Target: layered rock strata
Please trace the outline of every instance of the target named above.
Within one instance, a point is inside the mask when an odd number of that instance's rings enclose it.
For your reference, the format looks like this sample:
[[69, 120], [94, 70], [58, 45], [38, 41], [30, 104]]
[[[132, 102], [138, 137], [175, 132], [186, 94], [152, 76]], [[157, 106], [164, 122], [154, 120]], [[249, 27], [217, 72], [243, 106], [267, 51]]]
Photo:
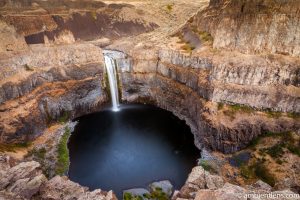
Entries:
[[13, 164], [13, 163], [8, 156], [1, 155], [0, 158], [0, 199], [11, 200], [22, 200], [31, 199], [36, 200], [40, 199], [65, 200], [69, 199], [94, 200], [111, 200], [116, 198], [112, 191], [106, 192], [99, 189], [93, 191], [89, 191], [88, 188], [80, 186], [80, 185], [71, 181], [66, 177], [55, 176], [55, 177], [49, 180], [43, 175], [39, 163], [34, 161], [17, 163]]
[[299, 17], [300, 19], [299, 11], [300, 5], [298, 1], [292, 0], [285, 1], [277, 0], [255, 1], [243, 0], [239, 1], [227, 0], [223, 1], [217, 0], [211, 0], [208, 8], [198, 12], [194, 17], [189, 20], [189, 27], [195, 27], [199, 30], [208, 32], [214, 37], [213, 47], [218, 49], [235, 50], [245, 53], [257, 54], [258, 53], [274, 53], [299, 57], [300, 55], [300, 42]]
[[104, 93], [101, 80], [103, 75], [103, 70], [102, 53], [101, 49], [93, 45], [86, 44], [78, 45], [74, 45], [55, 47], [45, 47], [41, 46], [33, 47], [30, 52], [21, 56], [13, 57], [6, 60], [1, 60], [1, 64], [3, 69], [1, 84], [0, 95], [1, 103], [0, 107], [1, 113], [0, 122], [1, 142], [11, 142], [24, 141], [32, 139], [41, 134], [44, 129], [51, 123], [57, 120], [60, 116], [67, 115], [68, 118], [74, 118], [80, 115], [97, 110], [107, 99], [106, 93]]
[[[268, 59], [261, 56], [248, 56], [236, 53], [236, 57], [214, 54], [216, 55], [189, 56], [176, 51], [166, 50], [150, 50], [134, 49], [125, 54], [116, 51], [114, 55], [118, 62], [122, 86], [122, 100], [130, 102], [138, 102], [154, 104], [164, 109], [171, 111], [181, 119], [185, 119], [194, 134], [196, 145], [200, 148], [204, 146], [214, 150], [219, 150], [227, 153], [236, 151], [244, 147], [254, 138], [266, 131], [278, 132], [294, 130], [298, 130], [300, 126], [298, 118], [291, 118], [284, 114], [280, 117], [270, 117], [265, 110], [272, 109], [277, 111], [292, 112], [299, 112], [300, 106], [299, 97], [300, 93], [298, 80], [299, 62], [296, 58], [292, 60], [274, 56]], [[246, 111], [235, 112], [231, 115], [226, 113], [230, 113], [231, 106], [226, 106], [221, 109], [216, 108], [220, 105], [229, 104], [245, 106]]]

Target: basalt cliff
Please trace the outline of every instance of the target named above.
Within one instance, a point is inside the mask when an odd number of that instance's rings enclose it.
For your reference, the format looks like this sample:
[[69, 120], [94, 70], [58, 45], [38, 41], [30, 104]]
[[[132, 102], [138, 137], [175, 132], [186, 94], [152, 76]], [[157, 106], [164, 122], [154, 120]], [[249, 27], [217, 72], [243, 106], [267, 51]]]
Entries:
[[[108, 53], [117, 61], [120, 97], [123, 103], [141, 103], [152, 104], [172, 112], [190, 126], [198, 148], [227, 154], [234, 153], [248, 147], [252, 141], [268, 133], [292, 133], [299, 137], [300, 131], [300, 28], [300, 3], [294, 0], [282, 1], [216, 0], [193, 2], [170, 1], [153, 2], [127, 1], [122, 2], [78, 1], [41, 1], [37, 0], [19, 1], [7, 1], [0, 2], [0, 143], [5, 145], [31, 142], [51, 133], [51, 128], [63, 119], [67, 120], [99, 110], [110, 101], [106, 72], [104, 67], [103, 50]], [[53, 189], [56, 181], [62, 184], [69, 181], [58, 176], [48, 181], [43, 181], [43, 186], [38, 195], [46, 199], [43, 192], [48, 187]], [[198, 189], [193, 194], [180, 191], [178, 198], [188, 198], [205, 199], [201, 193], [195, 195]], [[34, 169], [39, 181], [44, 178], [41, 174], [38, 163], [30, 163]], [[214, 195], [222, 192], [223, 185], [214, 188]], [[5, 191], [14, 192], [13, 185], [0, 188]], [[116, 198], [109, 193], [101, 193], [102, 198]], [[298, 157], [292, 170], [297, 171], [299, 164]], [[299, 187], [298, 173], [293, 184]], [[11, 163], [7, 170], [15, 170]], [[85, 195], [86, 191], [84, 188], [80, 194]], [[5, 176], [4, 170], [0, 177]], [[293, 191], [300, 190], [295, 187]]]

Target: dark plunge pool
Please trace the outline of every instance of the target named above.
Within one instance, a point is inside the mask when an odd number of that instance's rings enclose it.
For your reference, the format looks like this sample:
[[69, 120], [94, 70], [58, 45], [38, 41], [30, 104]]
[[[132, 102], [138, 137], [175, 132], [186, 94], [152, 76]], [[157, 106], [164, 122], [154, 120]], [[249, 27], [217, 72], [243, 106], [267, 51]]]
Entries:
[[120, 199], [123, 190], [138, 187], [147, 187], [148, 184], [154, 181], [165, 180], [170, 180], [176, 189], [179, 189], [184, 183], [193, 166], [196, 166], [196, 159], [200, 156], [199, 151], [195, 146], [193, 136], [189, 128], [184, 121], [180, 120], [171, 113], [167, 111], [151, 106], [139, 105], [129, 105], [121, 107], [120, 112], [114, 112], [106, 110], [81, 117], [77, 119], [79, 122], [71, 136], [68, 145], [70, 153], [70, 159], [71, 163], [69, 171], [69, 175], [70, 179], [92, 189], [100, 188], [104, 190], [113, 190]]

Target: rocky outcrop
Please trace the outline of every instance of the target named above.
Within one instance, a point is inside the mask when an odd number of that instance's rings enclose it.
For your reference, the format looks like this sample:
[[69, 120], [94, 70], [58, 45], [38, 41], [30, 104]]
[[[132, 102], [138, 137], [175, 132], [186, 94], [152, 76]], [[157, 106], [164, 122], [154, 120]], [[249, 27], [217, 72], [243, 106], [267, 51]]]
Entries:
[[0, 58], [3, 57], [5, 57], [8, 53], [12, 53], [22, 51], [24, 51], [28, 49], [27, 45], [23, 37], [17, 34], [14, 28], [15, 27], [10, 26], [6, 23], [5, 22], [0, 20], [0, 28], [1, 26], [0, 33], [1, 42], [0, 49]]
[[116, 198], [112, 191], [106, 192], [99, 189], [93, 191], [89, 191], [88, 188], [80, 186], [80, 185], [69, 180], [65, 177], [56, 176], [49, 181], [42, 173], [39, 163], [34, 161], [28, 162], [22, 162], [13, 166], [10, 166], [9, 161], [9, 157], [1, 155], [0, 160], [0, 165], [2, 166], [0, 170], [0, 199], [11, 200], [20, 199], [24, 200], [29, 199], [42, 199], [65, 200], [71, 199], [92, 200], [101, 200], [99, 199], [107, 200], [116, 199]]
[[284, 1], [276, 0], [256, 1], [243, 0], [239, 1], [229, 0], [224, 1], [212, 0], [207, 8], [199, 12], [190, 20], [190, 27], [195, 27], [199, 30], [208, 32], [214, 37], [213, 47], [218, 49], [235, 50], [245, 53], [274, 53], [286, 55], [290, 55], [296, 57], [300, 57], [300, 32], [298, 28], [299, 26], [299, 14], [300, 2], [292, 0]]
[[[100, 38], [104, 38], [115, 39], [127, 36], [137, 35], [146, 32], [151, 31], [158, 27], [143, 11], [136, 9], [133, 5], [125, 4], [115, 4], [107, 5], [99, 1], [90, 1], [86, 2], [72, 1], [55, 1], [57, 2], [40, 1], [36, 0], [25, 3], [23, 2], [6, 2], [4, 6], [0, 7], [4, 21], [15, 27], [17, 33], [25, 37], [27, 44], [52, 43], [62, 43], [66, 44], [72, 42], [80, 40], [94, 40]], [[69, 12], [66, 12], [66, 6], [68, 6]], [[17, 9], [19, 12], [15, 13]]]
[[60, 116], [65, 115], [69, 118], [73, 118], [80, 115], [97, 110], [107, 99], [106, 94], [103, 90], [101, 79], [103, 75], [102, 50], [92, 45], [75, 45], [56, 47], [34, 47], [31, 52], [22, 56], [10, 58], [6, 60], [1, 61], [7, 73], [3, 73], [2, 77], [0, 93], [1, 105], [0, 129], [1, 135], [1, 142], [25, 141], [29, 139], [32, 139], [41, 134], [44, 129], [52, 122], [59, 119]]
[[243, 187], [231, 184], [223, 181], [222, 177], [215, 175], [210, 174], [209, 172], [204, 170], [201, 166], [198, 166], [193, 169], [188, 178], [185, 184], [180, 191], [174, 193], [172, 199], [180, 200], [185, 199], [205, 200], [209, 199], [216, 200], [228, 200], [226, 199], [235, 200], [256, 199], [260, 195], [265, 195], [258, 198], [267, 199], [273, 196], [279, 195], [281, 199], [299, 199], [296, 194], [291, 191], [286, 189], [279, 191], [272, 191], [270, 186], [260, 180], [253, 184]]

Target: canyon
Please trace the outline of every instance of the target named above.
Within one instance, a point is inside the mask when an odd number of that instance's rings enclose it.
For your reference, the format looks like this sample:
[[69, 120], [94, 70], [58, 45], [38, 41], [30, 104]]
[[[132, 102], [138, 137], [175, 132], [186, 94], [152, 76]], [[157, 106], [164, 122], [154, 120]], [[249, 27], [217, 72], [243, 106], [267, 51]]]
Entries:
[[[40, 149], [39, 145], [52, 152], [62, 136], [66, 126], [74, 127], [67, 121], [103, 109], [111, 100], [108, 80], [103, 52], [117, 63], [119, 98], [122, 104], [133, 103], [150, 104], [172, 112], [176, 116], [186, 122], [194, 136], [194, 143], [202, 153], [229, 155], [249, 147], [252, 141], [268, 133], [292, 133], [299, 137], [300, 131], [300, 29], [299, 2], [291, 0], [287, 1], [271, 0], [260, 1], [204, 0], [198, 2], [190, 1], [111, 1], [55, 1], [51, 2], [34, 0], [20, 1], [4, 1], [0, 5], [0, 70], [0, 143], [4, 145], [33, 143], [29, 149]], [[33, 167], [24, 176], [13, 179], [6, 178], [8, 184], [1, 187], [0, 197], [6, 195], [3, 199], [16, 199], [15, 192], [23, 198], [47, 199], [49, 194], [54, 199], [71, 199], [73, 191], [80, 192], [73, 195], [78, 199], [115, 199], [114, 193], [96, 190], [92, 192], [70, 181], [65, 177], [55, 176], [55, 161], [48, 163], [46, 167], [22, 155], [7, 152], [14, 162], [7, 164], [9, 159], [4, 156], [2, 160], [5, 166], [0, 172], [1, 180], [6, 173], [14, 177], [14, 168], [24, 165]], [[198, 177], [196, 183], [188, 179], [186, 183], [173, 199], [207, 199], [210, 194], [216, 199], [221, 199], [220, 195], [237, 188], [221, 180], [212, 187], [205, 185], [203, 178]], [[293, 157], [291, 170], [297, 174], [288, 183], [273, 189], [291, 189], [299, 194], [299, 157]], [[30, 195], [12, 189], [20, 179], [38, 180], [35, 191]], [[43, 137], [53, 145], [48, 146], [35, 141]], [[55, 194], [60, 187], [70, 188], [66, 194]], [[49, 177], [42, 177], [47, 167]], [[245, 194], [247, 189], [238, 188]], [[243, 199], [238, 197], [223, 197], [235, 199]]]

